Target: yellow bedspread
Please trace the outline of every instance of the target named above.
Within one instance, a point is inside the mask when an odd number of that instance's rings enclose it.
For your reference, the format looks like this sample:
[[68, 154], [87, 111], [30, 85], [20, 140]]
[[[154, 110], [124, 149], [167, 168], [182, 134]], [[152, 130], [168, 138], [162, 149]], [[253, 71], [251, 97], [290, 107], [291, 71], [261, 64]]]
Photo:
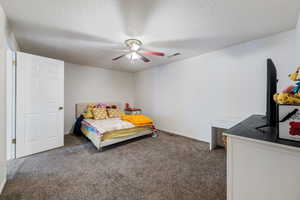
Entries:
[[142, 115], [123, 115], [121, 119], [125, 121], [127, 121], [135, 125], [136, 126], [144, 126], [151, 125], [153, 124], [153, 120], [146, 116]]

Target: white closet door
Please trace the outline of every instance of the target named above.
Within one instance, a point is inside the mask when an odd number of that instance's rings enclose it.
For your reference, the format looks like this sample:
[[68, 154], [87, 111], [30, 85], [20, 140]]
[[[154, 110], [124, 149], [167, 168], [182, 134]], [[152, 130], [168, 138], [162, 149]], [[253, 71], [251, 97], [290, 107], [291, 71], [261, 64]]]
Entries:
[[64, 142], [64, 114], [63, 110], [64, 96], [64, 63], [60, 61], [19, 52], [17, 54], [17, 98], [16, 119], [16, 156], [17, 158], [63, 146]]

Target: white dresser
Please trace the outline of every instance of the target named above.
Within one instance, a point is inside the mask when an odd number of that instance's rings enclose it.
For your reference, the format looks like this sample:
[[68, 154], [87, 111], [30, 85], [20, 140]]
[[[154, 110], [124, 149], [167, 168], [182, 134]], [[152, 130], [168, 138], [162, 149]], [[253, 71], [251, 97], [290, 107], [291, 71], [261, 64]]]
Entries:
[[265, 128], [266, 132], [262, 132], [255, 129], [255, 127], [262, 125], [265, 120], [260, 115], [254, 115], [224, 133], [227, 137], [227, 200], [300, 200], [300, 144], [296, 142], [291, 142], [277, 139], [277, 130]]

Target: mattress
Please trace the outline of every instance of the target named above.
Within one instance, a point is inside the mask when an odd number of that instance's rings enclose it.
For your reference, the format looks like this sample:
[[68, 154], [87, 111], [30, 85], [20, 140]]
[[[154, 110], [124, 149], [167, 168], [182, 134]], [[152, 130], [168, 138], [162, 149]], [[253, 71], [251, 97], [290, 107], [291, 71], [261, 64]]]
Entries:
[[84, 119], [82, 122], [82, 124], [86, 125], [91, 130], [92, 130], [97, 133], [98, 136], [102, 136], [104, 133], [112, 131], [126, 129], [133, 128], [136, 126], [131, 123], [126, 121], [124, 121], [119, 118], [108, 118], [110, 119], [100, 120], [88, 119]]
[[[151, 131], [153, 127], [149, 126], [138, 126], [140, 127], [132, 126], [125, 126], [128, 127], [132, 127], [130, 128], [122, 128], [122, 126], [114, 126], [119, 128], [107, 128], [107, 130], [112, 130], [103, 132], [102, 132], [98, 130], [100, 129], [103, 131], [103, 129], [94, 126], [96, 124], [92, 125], [91, 120], [84, 120], [82, 123], [81, 130], [85, 135], [93, 141], [94, 139], [94, 141], [98, 140], [103, 141], [112, 139], [125, 137], [137, 134], [144, 131]], [[105, 121], [103, 120], [96, 120], [99, 121]], [[100, 124], [102, 123], [97, 123]]]

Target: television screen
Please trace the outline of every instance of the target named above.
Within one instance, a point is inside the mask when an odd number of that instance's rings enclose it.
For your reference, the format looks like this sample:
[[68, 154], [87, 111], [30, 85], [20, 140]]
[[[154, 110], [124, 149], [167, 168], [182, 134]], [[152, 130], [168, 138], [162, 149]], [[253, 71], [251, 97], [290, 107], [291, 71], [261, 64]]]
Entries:
[[266, 104], [267, 104], [266, 110], [266, 114], [267, 122], [269, 126], [275, 126], [278, 120], [278, 117], [277, 106], [274, 100], [273, 101], [273, 96], [276, 92], [277, 94], [277, 74], [275, 65], [272, 60], [273, 59], [268, 59], [267, 62], [267, 100]]

